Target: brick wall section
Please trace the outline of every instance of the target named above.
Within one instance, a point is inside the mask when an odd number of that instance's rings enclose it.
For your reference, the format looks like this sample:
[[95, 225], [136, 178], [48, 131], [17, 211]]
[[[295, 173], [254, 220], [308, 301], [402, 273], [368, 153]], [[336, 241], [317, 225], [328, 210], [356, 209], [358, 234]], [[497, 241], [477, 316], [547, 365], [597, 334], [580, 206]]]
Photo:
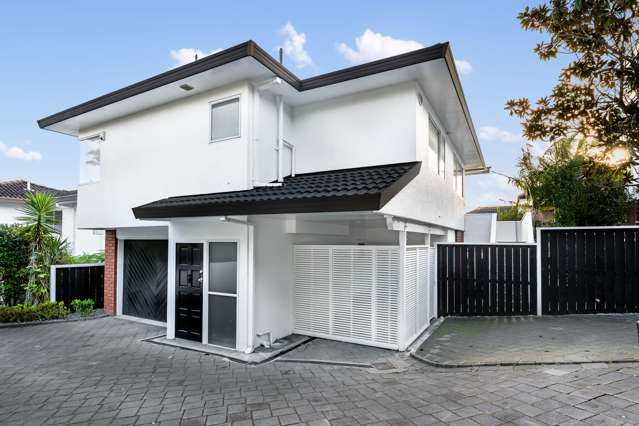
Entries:
[[461, 243], [459, 242], [464, 242], [464, 231], [460, 231], [456, 230], [455, 233], [455, 242]]
[[116, 296], [117, 258], [117, 245], [116, 230], [107, 230], [105, 233], [105, 257], [104, 280], [104, 309], [107, 314], [111, 315], [115, 315], [116, 311]]

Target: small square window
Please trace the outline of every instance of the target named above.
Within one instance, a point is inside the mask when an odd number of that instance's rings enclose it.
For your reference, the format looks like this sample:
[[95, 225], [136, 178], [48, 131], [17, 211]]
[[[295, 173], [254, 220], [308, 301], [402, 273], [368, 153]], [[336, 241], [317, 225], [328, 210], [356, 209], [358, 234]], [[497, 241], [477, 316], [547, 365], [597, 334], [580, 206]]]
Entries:
[[211, 141], [214, 141], [240, 137], [240, 119], [239, 98], [234, 98], [228, 100], [211, 104]]

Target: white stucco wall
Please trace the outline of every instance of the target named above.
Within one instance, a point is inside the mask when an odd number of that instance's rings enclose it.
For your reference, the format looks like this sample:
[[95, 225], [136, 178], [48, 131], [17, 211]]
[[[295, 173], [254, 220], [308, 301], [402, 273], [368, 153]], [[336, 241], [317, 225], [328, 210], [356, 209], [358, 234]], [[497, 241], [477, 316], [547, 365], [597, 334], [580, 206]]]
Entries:
[[[417, 85], [412, 85], [410, 100], [415, 118], [414, 160], [422, 161], [420, 174], [412, 181], [395, 197], [382, 208], [381, 212], [459, 230], [464, 230], [464, 213], [465, 207], [464, 198], [455, 192], [453, 184], [455, 150], [441, 121], [434, 112], [426, 97]], [[445, 137], [445, 166], [443, 176], [429, 168], [428, 162], [430, 153], [428, 146], [429, 123], [432, 119]], [[417, 94], [421, 94], [423, 101], [421, 106], [418, 101]]]
[[[284, 220], [265, 218], [251, 218], [255, 225], [254, 244], [255, 290], [255, 335], [264, 335], [269, 332], [272, 340], [287, 336], [293, 331], [293, 292], [294, 274], [292, 240], [291, 235], [285, 233], [285, 224]], [[266, 339], [266, 335], [260, 339], [256, 338], [255, 343]]]
[[[101, 147], [101, 176], [99, 182], [80, 186], [77, 224], [79, 228], [94, 229], [163, 225], [164, 222], [137, 221], [133, 216], [131, 208], [168, 196], [196, 194], [248, 189], [252, 184], [274, 181], [277, 176], [277, 112], [275, 96], [261, 91], [258, 108], [253, 87], [244, 82], [187, 98], [116, 120], [83, 131], [81, 137], [104, 131], [106, 138]], [[428, 129], [430, 116], [446, 136], [446, 131], [417, 84], [410, 82], [300, 106], [284, 108], [284, 138], [296, 145], [296, 173], [301, 173], [421, 160], [422, 172], [394, 199], [383, 208], [385, 213], [453, 229], [463, 229], [464, 200], [453, 189], [454, 148], [447, 137], [445, 176], [440, 176], [428, 168]], [[241, 138], [209, 143], [209, 102], [240, 94]], [[290, 174], [290, 152], [284, 150], [283, 175]], [[256, 121], [253, 116], [253, 111], [260, 111]], [[420, 94], [424, 102], [420, 105], [418, 98]]]
[[470, 243], [489, 243], [494, 242], [495, 231], [494, 226], [496, 219], [496, 214], [492, 213], [485, 213], [481, 214], [469, 214], [465, 215], [464, 241]]
[[[249, 86], [245, 83], [238, 83], [115, 120], [91, 129], [84, 129], [81, 137], [105, 131], [105, 140], [101, 145], [101, 159], [100, 182], [78, 186], [78, 226], [82, 228], [114, 228], [130, 226], [146, 226], [159, 224], [136, 221], [130, 208], [170, 196], [248, 189], [248, 150], [250, 106]], [[230, 97], [240, 94], [240, 138], [210, 143], [210, 102]]]
[[411, 82], [293, 108], [292, 136], [297, 149], [297, 172], [300, 173], [411, 161], [415, 161], [415, 99], [414, 86]]
[[0, 201], [0, 224], [14, 224], [18, 222], [16, 218], [20, 216], [18, 209], [21, 204], [18, 202], [6, 201]]

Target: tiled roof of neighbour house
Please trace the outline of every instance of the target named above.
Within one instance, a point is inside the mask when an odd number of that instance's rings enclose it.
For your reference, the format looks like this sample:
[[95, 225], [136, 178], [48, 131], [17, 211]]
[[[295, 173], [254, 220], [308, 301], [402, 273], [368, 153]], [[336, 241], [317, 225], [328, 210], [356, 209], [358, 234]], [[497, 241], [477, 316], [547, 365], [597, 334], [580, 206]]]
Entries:
[[172, 197], [156, 201], [133, 209], [134, 216], [139, 219], [150, 219], [177, 217], [215, 216], [267, 214], [325, 212], [364, 211], [379, 210], [409, 182], [418, 174], [421, 162], [402, 163], [309, 173], [286, 177], [281, 186], [256, 187], [250, 190]]
[[498, 213], [498, 211], [505, 210], [512, 208], [512, 205], [503, 205], [499, 206], [485, 206], [476, 208], [466, 213], [467, 214], [472, 214], [493, 213]]
[[[22, 200], [27, 192], [29, 191], [29, 182], [24, 180], [12, 180], [8, 181], [0, 182], [0, 199], [9, 199]], [[31, 192], [43, 192], [58, 197], [75, 195], [77, 191], [61, 190], [33, 183], [31, 183], [30, 188]]]

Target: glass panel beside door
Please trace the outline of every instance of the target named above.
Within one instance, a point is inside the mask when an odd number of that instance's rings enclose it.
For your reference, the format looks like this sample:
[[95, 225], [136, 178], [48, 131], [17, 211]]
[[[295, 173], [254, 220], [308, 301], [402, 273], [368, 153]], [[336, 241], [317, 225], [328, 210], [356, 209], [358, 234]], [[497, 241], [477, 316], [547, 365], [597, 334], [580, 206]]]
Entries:
[[210, 242], [209, 247], [208, 301], [208, 344], [236, 348], [236, 313], [237, 291], [237, 260], [238, 242]]

